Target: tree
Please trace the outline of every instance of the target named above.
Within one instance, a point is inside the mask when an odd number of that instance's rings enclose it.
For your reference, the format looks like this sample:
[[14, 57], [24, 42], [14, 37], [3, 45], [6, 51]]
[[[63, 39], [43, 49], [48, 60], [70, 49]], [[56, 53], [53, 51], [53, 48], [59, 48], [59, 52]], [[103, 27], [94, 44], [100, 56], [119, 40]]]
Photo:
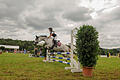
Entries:
[[81, 26], [78, 30], [78, 31], [76, 35], [76, 50], [78, 57], [79, 61], [83, 66], [84, 67], [91, 67], [95, 66], [98, 58], [97, 54], [98, 55], [99, 48], [98, 33], [94, 27], [89, 25], [85, 25]]
[[5, 47], [3, 46], [1, 46], [0, 49], [3, 51], [5, 51]]

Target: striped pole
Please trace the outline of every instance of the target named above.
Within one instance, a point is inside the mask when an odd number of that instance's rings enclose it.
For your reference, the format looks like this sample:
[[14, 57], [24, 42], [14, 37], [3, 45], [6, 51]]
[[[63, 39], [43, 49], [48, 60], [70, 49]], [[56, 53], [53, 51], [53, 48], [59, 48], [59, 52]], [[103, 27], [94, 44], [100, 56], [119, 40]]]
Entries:
[[61, 59], [70, 60], [70, 58], [60, 57], [54, 56], [50, 56], [50, 58], [54, 58]]
[[63, 54], [70, 54], [70, 52], [52, 52], [47, 54], [60, 54], [58, 55]]
[[70, 63], [68, 62], [57, 60], [53, 59], [49, 59], [52, 61], [54, 61], [62, 63], [69, 64], [70, 66]]

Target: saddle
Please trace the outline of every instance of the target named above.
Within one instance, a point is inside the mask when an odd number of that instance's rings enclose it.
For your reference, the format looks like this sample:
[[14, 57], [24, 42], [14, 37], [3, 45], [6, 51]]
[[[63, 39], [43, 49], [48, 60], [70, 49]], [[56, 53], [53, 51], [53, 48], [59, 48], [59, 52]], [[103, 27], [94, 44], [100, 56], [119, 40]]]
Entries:
[[57, 41], [57, 46], [61, 46], [61, 42], [59, 41]]
[[59, 46], [60, 47], [61, 46], [61, 42], [59, 40], [55, 40], [55, 42], [53, 46], [55, 47]]
[[49, 49], [53, 49], [55, 47], [60, 47], [61, 46], [61, 42], [58, 40], [54, 40], [53, 43], [52, 47]]

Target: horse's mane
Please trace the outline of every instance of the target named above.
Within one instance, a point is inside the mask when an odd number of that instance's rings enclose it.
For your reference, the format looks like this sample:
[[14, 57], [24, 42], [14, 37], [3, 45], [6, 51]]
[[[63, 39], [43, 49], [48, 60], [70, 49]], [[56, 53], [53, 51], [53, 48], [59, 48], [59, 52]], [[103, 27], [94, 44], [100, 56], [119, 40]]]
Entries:
[[38, 37], [48, 37], [45, 35], [41, 35]]

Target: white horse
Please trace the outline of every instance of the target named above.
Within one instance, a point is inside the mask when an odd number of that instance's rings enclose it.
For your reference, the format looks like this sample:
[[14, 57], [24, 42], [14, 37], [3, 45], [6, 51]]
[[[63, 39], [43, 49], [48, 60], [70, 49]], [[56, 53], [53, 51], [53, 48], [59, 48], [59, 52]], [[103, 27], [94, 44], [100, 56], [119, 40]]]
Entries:
[[[52, 49], [50, 48], [54, 45], [53, 40], [52, 38], [47, 38], [49, 37], [45, 36], [41, 35], [43, 36], [36, 36], [35, 43], [38, 43], [42, 41], [45, 41], [45, 45], [46, 43], [45, 47], [49, 49]], [[67, 46], [61, 43], [61, 45], [59, 47], [58, 45], [53, 47], [53, 50], [58, 51], [70, 52], [70, 48]]]

